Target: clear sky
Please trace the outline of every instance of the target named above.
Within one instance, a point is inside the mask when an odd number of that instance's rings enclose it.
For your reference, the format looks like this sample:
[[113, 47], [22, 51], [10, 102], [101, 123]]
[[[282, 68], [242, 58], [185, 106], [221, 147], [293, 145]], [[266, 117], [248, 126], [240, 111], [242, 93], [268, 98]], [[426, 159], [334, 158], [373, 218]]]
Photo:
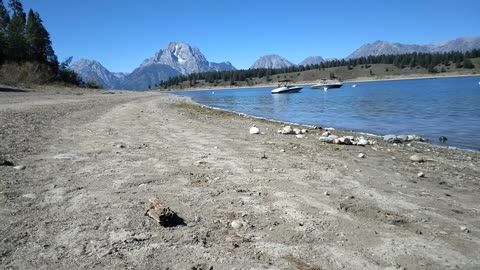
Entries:
[[108, 70], [115, 72], [130, 72], [171, 41], [182, 41], [200, 49], [209, 62], [230, 61], [237, 69], [248, 68], [262, 55], [277, 54], [296, 64], [309, 56], [315, 56], [343, 58], [365, 43], [381, 40], [411, 44], [425, 44], [446, 41], [461, 37], [471, 37], [480, 36], [480, 0], [280, 0], [70, 0], [21, 0], [26, 13], [31, 8], [39, 13], [51, 37], [55, 52], [61, 61], [70, 56], [74, 56], [74, 61], [83, 58], [100, 61]]

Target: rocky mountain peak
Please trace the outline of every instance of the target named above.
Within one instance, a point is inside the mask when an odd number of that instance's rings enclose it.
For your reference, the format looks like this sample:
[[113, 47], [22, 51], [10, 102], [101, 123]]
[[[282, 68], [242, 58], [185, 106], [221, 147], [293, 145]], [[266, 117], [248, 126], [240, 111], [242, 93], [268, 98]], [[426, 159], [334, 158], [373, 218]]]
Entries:
[[259, 58], [250, 68], [250, 69], [263, 68], [269, 68], [273, 69], [280, 68], [284, 68], [292, 66], [294, 66], [294, 64], [286, 59], [278, 55], [274, 54], [270, 55], [266, 55]]

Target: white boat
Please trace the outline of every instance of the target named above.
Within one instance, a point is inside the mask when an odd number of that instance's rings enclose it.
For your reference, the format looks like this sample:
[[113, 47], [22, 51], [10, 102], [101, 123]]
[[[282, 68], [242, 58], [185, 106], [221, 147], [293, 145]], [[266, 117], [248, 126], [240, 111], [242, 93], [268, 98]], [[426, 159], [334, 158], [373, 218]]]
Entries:
[[322, 89], [325, 91], [332, 88], [339, 88], [343, 86], [343, 83], [339, 81], [327, 81], [327, 79], [323, 79], [317, 84], [315, 84], [310, 87], [313, 89]]
[[[292, 86], [288, 85], [288, 82], [291, 80], [282, 80], [284, 81], [279, 81], [279, 86], [271, 91], [272, 94], [289, 93], [296, 93], [300, 91], [303, 87], [297, 86]], [[281, 84], [284, 83], [283, 85]]]

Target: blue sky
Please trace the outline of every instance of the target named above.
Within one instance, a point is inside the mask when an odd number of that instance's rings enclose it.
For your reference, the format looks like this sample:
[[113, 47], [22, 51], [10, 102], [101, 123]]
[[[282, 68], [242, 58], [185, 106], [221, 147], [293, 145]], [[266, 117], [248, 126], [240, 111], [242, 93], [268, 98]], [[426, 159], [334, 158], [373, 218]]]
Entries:
[[85, 58], [99, 61], [110, 71], [130, 72], [140, 64], [171, 41], [182, 41], [200, 49], [210, 62], [230, 61], [236, 68], [248, 68], [261, 56], [268, 54], [277, 54], [297, 64], [308, 56], [318, 55], [326, 58], [335, 57], [340, 58], [345, 57], [363, 44], [381, 40], [412, 44], [436, 43], [462, 37], [480, 36], [480, 1], [476, 0], [384, 0], [380, 1], [360, 0], [240, 0], [43, 0], [21, 0], [26, 12], [31, 8], [40, 13], [45, 26], [50, 33], [54, 49], [60, 61], [72, 55], [75, 60]]

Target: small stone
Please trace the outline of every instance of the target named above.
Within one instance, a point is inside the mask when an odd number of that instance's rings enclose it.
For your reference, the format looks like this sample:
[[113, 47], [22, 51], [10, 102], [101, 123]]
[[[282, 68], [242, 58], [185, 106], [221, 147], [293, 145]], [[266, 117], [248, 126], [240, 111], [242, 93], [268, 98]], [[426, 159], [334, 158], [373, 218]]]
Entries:
[[295, 128], [294, 127], [293, 132], [298, 135], [299, 134], [301, 134], [301, 130], [297, 128]]
[[32, 193], [27, 193], [29, 194], [23, 194], [22, 197], [30, 199], [36, 199], [37, 197], [36, 195]]
[[359, 153], [358, 156], [360, 158], [365, 158], [365, 154], [363, 153]]
[[346, 199], [352, 199], [356, 198], [352, 195], [348, 196], [346, 196]]
[[417, 175], [417, 177], [422, 178], [426, 177], [424, 176], [426, 175], [422, 172], [419, 172]]
[[309, 131], [306, 129], [302, 129], [301, 132], [303, 134], [307, 133]]
[[328, 137], [330, 134], [331, 133], [327, 131], [323, 133], [320, 135], [323, 137]]
[[281, 149], [280, 152], [285, 152], [285, 149]]
[[325, 191], [324, 194], [325, 196], [329, 196], [330, 195], [328, 191]]
[[408, 158], [412, 161], [417, 162], [421, 163], [419, 162], [424, 162], [424, 158], [422, 156], [415, 154], [413, 155], [409, 157], [411, 158]]
[[327, 137], [321, 136], [323, 137], [319, 137], [319, 140], [322, 142], [329, 143], [333, 143], [334, 141], [334, 139], [329, 137]]
[[259, 128], [255, 127], [257, 126], [252, 126], [249, 131], [250, 134], [259, 134], [260, 132]]
[[194, 222], [198, 222], [197, 223], [201, 221], [201, 218], [200, 217], [195, 215], [194, 218]]
[[239, 220], [235, 220], [231, 222], [230, 226], [235, 229], [239, 229], [243, 226], [242, 222], [238, 221]]
[[305, 138], [305, 135], [301, 134], [297, 134], [296, 137], [297, 138], [301, 139]]
[[293, 134], [294, 132], [291, 126], [286, 126], [282, 128], [281, 133], [284, 134]]
[[471, 231], [465, 226], [460, 226], [460, 230], [463, 232], [468, 233]]
[[116, 144], [115, 147], [120, 148], [125, 148], [125, 145], [123, 144]]
[[365, 146], [369, 144], [368, 140], [361, 138], [362, 139], [358, 140], [357, 145], [361, 146]]
[[16, 165], [18, 166], [14, 166], [13, 169], [19, 170], [23, 170], [27, 168], [26, 167], [25, 165]]

